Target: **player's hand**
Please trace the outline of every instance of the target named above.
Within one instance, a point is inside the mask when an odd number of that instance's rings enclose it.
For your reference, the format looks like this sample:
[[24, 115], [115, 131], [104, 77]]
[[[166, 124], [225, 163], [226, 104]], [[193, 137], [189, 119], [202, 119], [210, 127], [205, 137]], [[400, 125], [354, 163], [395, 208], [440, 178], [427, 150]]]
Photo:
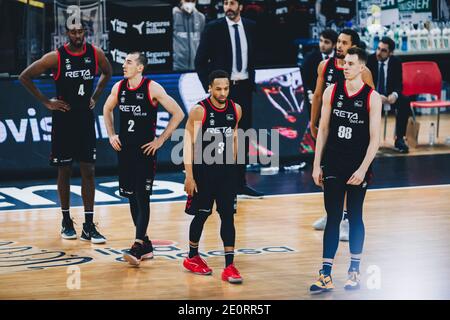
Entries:
[[50, 110], [55, 110], [65, 112], [70, 110], [70, 105], [65, 102], [61, 100], [55, 99], [57, 98], [53, 98], [48, 101], [49, 102], [44, 103], [45, 107], [46, 107]]
[[194, 192], [198, 192], [197, 187], [195, 180], [191, 177], [186, 177], [184, 185], [184, 190], [189, 196], [193, 196], [194, 194]]
[[385, 95], [381, 95], [380, 93], [381, 100], [383, 104], [385, 104], [389, 103], [388, 100], [388, 99]]
[[89, 107], [91, 110], [94, 109], [96, 102], [93, 98], [90, 98], [90, 102]]
[[159, 149], [163, 144], [163, 143], [160, 139], [156, 138], [154, 140], [148, 143], [141, 146], [141, 149], [144, 149], [144, 154], [148, 156], [151, 155], [155, 155], [157, 149]]
[[315, 184], [320, 187], [323, 188], [323, 171], [321, 167], [319, 166], [314, 166], [313, 172], [312, 175], [313, 179]]
[[311, 134], [314, 139], [317, 139], [318, 132], [318, 128], [310, 122], [310, 128]]
[[393, 94], [389, 95], [387, 98], [387, 102], [392, 105], [393, 103], [394, 105], [397, 99], [395, 95]]
[[121, 151], [121, 143], [118, 135], [111, 135], [113, 136], [109, 137], [109, 141], [112, 147], [117, 151]]
[[347, 182], [347, 184], [352, 185], [360, 185], [364, 180], [366, 174], [366, 170], [359, 168], [360, 169], [356, 170]]

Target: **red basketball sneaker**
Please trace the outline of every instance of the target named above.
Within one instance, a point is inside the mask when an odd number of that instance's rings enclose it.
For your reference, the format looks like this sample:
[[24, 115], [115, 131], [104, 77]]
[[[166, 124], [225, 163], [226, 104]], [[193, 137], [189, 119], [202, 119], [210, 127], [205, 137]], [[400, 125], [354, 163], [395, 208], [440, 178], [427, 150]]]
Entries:
[[206, 263], [206, 261], [202, 259], [199, 255], [197, 255], [192, 258], [186, 257], [183, 262], [183, 266], [188, 270], [196, 274], [203, 275], [208, 275], [212, 274], [212, 269], [210, 269]]
[[231, 264], [223, 270], [222, 275], [222, 279], [223, 281], [227, 281], [234, 284], [238, 284], [243, 282], [243, 278], [241, 276], [239, 272], [234, 265], [235, 264]]

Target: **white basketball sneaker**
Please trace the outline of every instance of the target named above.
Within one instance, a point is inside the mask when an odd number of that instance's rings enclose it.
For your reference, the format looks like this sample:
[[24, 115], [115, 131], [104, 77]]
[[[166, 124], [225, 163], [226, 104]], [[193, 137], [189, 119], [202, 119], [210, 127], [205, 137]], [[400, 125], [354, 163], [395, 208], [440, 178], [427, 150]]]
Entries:
[[316, 230], [324, 230], [326, 225], [327, 220], [327, 216], [325, 214], [324, 216], [320, 218], [313, 223], [313, 228]]

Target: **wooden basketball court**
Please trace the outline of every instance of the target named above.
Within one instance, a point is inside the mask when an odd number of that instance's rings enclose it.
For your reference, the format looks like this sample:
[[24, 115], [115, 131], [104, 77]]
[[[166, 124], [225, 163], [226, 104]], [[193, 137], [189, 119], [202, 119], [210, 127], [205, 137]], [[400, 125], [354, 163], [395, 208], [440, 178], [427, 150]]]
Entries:
[[[236, 220], [237, 239], [236, 246], [239, 252], [234, 260], [244, 278], [243, 285], [233, 285], [221, 281], [220, 276], [224, 259], [217, 250], [222, 250], [219, 232], [219, 217], [213, 214], [206, 224], [199, 251], [208, 255], [207, 260], [214, 271], [212, 276], [198, 276], [183, 270], [181, 256], [187, 250], [188, 228], [191, 217], [184, 213], [184, 202], [152, 204], [149, 234], [159, 244], [155, 250], [156, 256], [153, 260], [142, 262], [139, 268], [129, 266], [126, 262], [120, 262], [121, 250], [129, 247], [134, 237], [134, 230], [127, 205], [97, 206], [95, 220], [99, 222], [100, 230], [109, 239], [105, 245], [95, 245], [77, 240], [64, 240], [59, 237], [60, 217], [59, 209], [42, 209], [26, 211], [5, 211], [0, 214], [0, 299], [278, 299], [450, 299], [449, 277], [450, 251], [450, 185], [369, 190], [365, 204], [366, 241], [362, 265], [362, 291], [347, 293], [343, 288], [349, 261], [348, 243], [340, 242], [333, 272], [336, 288], [334, 292], [313, 297], [308, 292], [309, 285], [314, 281], [321, 266], [322, 232], [313, 230], [311, 224], [324, 213], [322, 193], [265, 197], [260, 200], [240, 200]], [[82, 208], [76, 208], [71, 211], [77, 223], [75, 227], [79, 237], [83, 216]]]

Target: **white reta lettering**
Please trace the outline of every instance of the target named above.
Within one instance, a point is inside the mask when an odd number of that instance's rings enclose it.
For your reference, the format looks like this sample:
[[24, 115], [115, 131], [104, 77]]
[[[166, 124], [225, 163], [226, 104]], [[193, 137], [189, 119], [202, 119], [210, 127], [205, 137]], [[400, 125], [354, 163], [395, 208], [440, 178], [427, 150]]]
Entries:
[[335, 115], [341, 118], [346, 118], [352, 121], [357, 121], [358, 119], [358, 114], [356, 113], [346, 111], [335, 109], [334, 108], [333, 112]]
[[126, 112], [141, 113], [141, 106], [139, 105], [120, 105], [119, 107], [121, 111]]
[[93, 79], [93, 77], [89, 69], [85, 69], [87, 70], [80, 70], [70, 71], [66, 71], [65, 76], [71, 78], [78, 78], [82, 77], [84, 80], [88, 80]]

